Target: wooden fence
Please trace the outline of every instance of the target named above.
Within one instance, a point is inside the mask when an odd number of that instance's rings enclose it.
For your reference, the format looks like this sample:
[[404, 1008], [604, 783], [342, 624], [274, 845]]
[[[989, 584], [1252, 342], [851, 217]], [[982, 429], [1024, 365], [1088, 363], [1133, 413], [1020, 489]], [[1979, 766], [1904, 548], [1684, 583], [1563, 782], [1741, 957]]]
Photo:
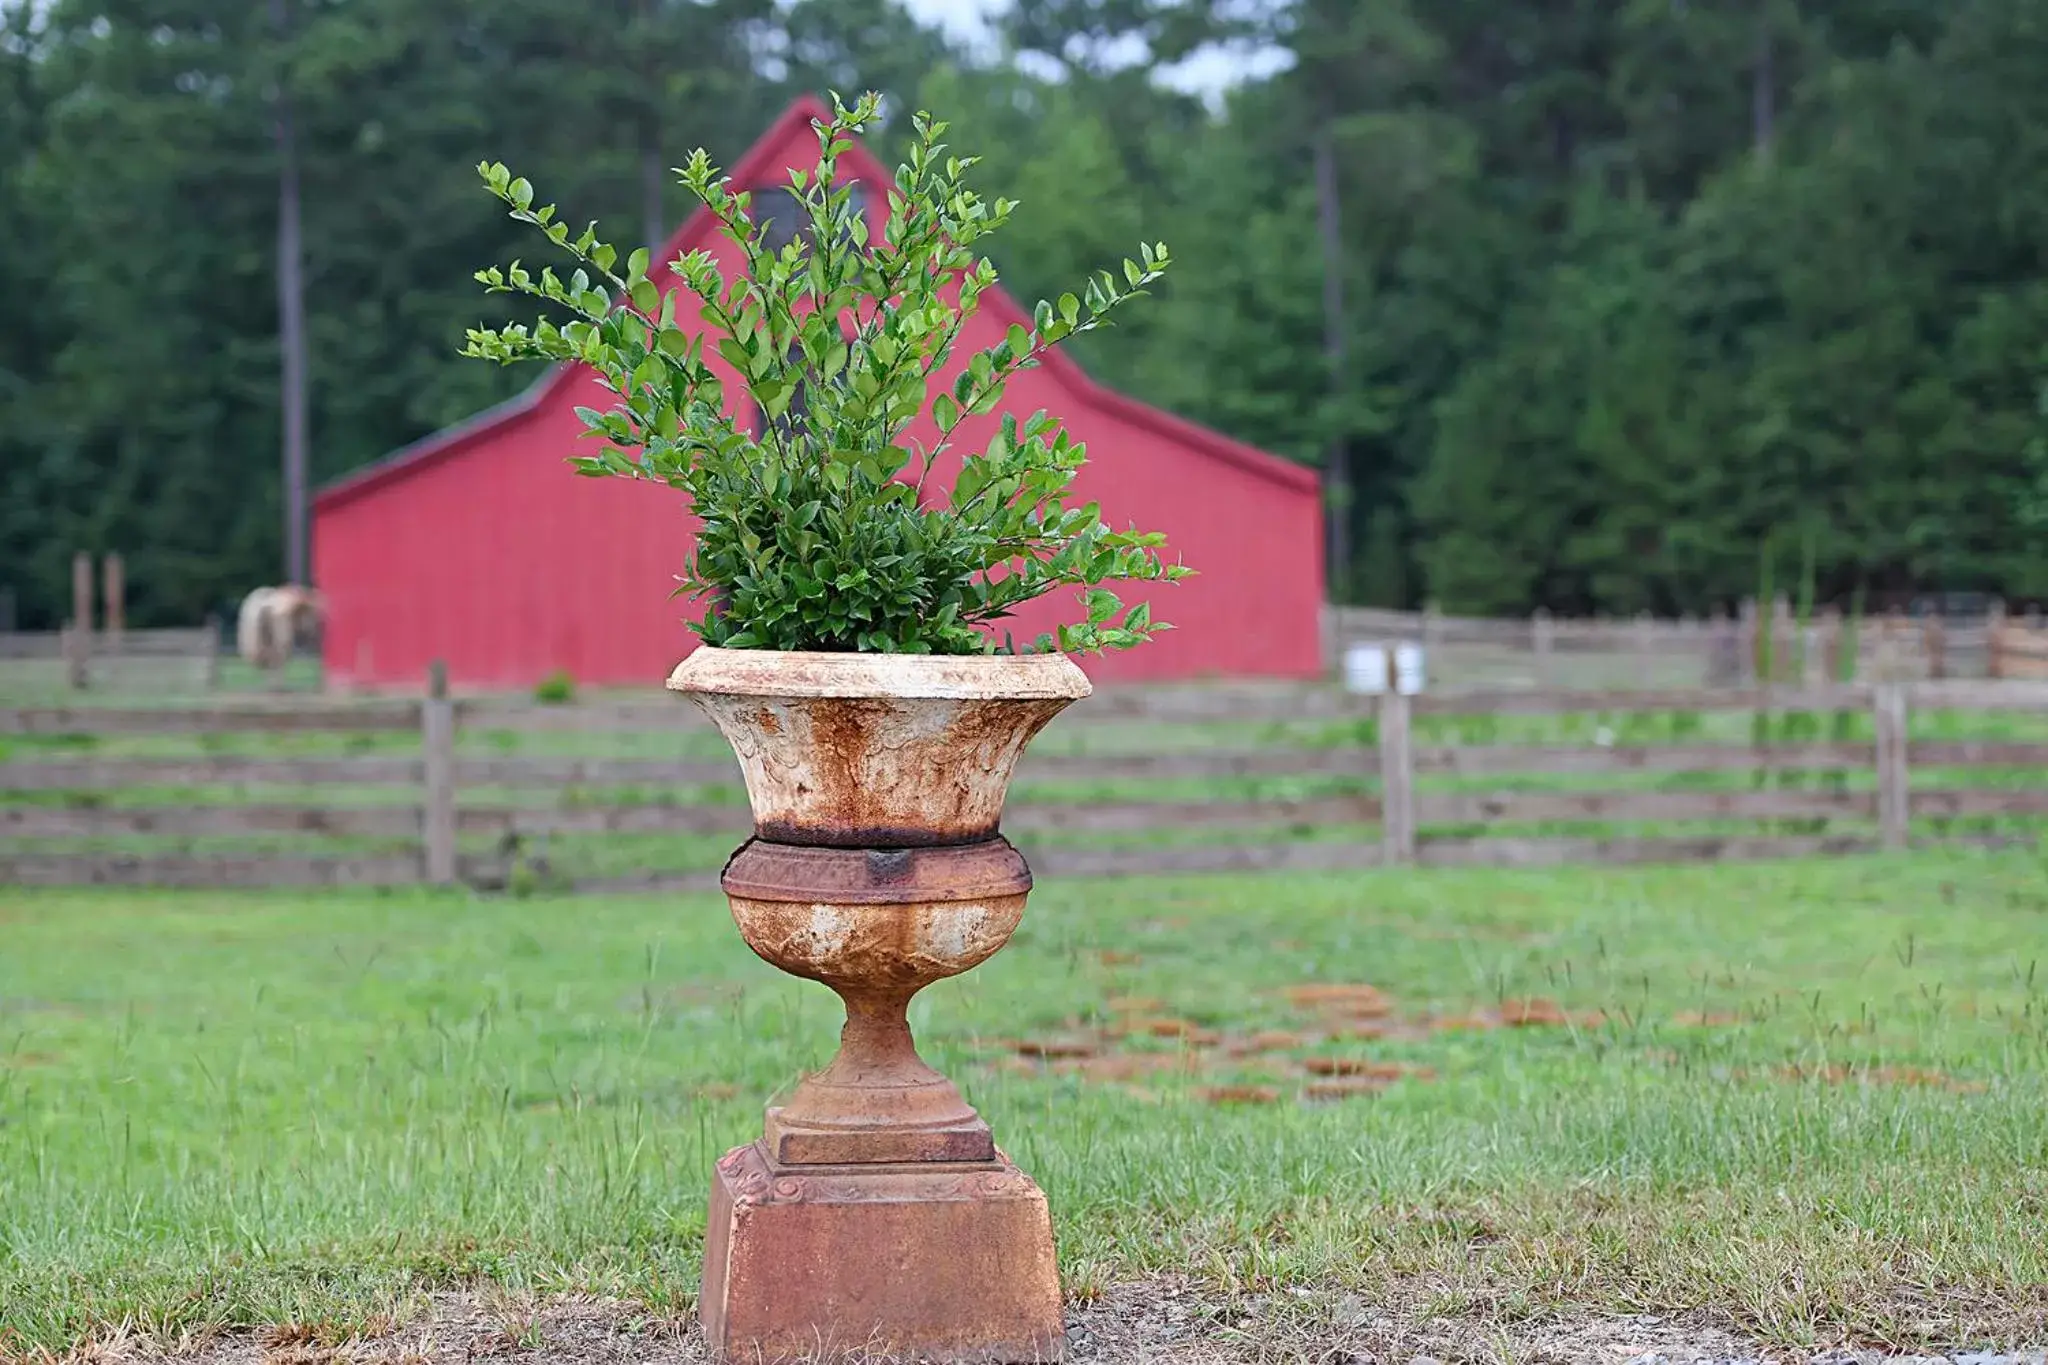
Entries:
[[56, 632], [0, 632], [0, 661], [61, 663], [64, 681], [73, 689], [112, 685], [134, 691], [140, 684], [162, 684], [166, 667], [176, 671], [179, 684], [209, 688], [218, 684], [221, 638], [218, 622], [210, 620], [200, 627], [138, 630], [91, 630], [68, 626]]
[[[2048, 815], [2048, 723], [2048, 684], [1949, 681], [1800, 689], [1354, 697], [1331, 689], [1223, 687], [1107, 692], [1072, 710], [1025, 760], [1004, 826], [1048, 876], [1421, 864], [1522, 865], [1767, 857], [1899, 847], [1975, 822], [1971, 839], [2035, 838], [2024, 822]], [[639, 835], [697, 837], [713, 858], [747, 832], [736, 766], [692, 708], [679, 700], [568, 706], [434, 697], [414, 701], [0, 711], [0, 752], [18, 735], [0, 769], [0, 883], [246, 885], [454, 883], [505, 886], [536, 839]], [[598, 888], [715, 885], [712, 866], [637, 871], [630, 867], [574, 880]], [[1915, 711], [1965, 712], [2005, 724], [2004, 737], [1908, 738]], [[630, 755], [661, 751], [643, 737], [695, 732], [696, 756], [658, 757], [522, 751], [607, 739]], [[290, 847], [220, 852], [233, 840]], [[321, 752], [263, 753], [313, 740]], [[1653, 738], [1638, 722], [1671, 721]]]
[[1537, 687], [1568, 685], [1573, 680], [1599, 687], [1650, 686], [1754, 686], [1762, 682], [1815, 686], [1847, 678], [1880, 681], [1983, 679], [2048, 680], [2048, 627], [2037, 612], [2015, 617], [1995, 603], [1979, 615], [1909, 615], [1895, 611], [1855, 621], [1830, 608], [1801, 623], [1782, 599], [1768, 613], [1749, 602], [1738, 615], [1707, 618], [1566, 619], [1538, 612], [1527, 618], [1471, 618], [1357, 607], [1331, 607], [1326, 614], [1325, 648], [1335, 673], [1345, 650], [1355, 644], [1415, 643], [1423, 646], [1437, 678], [1456, 685], [1517, 683]]

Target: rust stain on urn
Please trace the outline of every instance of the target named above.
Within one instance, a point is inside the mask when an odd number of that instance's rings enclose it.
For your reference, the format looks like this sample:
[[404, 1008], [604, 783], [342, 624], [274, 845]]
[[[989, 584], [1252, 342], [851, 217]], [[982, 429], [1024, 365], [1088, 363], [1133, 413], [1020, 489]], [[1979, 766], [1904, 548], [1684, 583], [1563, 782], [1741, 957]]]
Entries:
[[1092, 690], [1085, 675], [1065, 656], [905, 656], [734, 651], [706, 647], [696, 651], [673, 672], [667, 686], [691, 697], [721, 729], [740, 762], [758, 835], [775, 842], [847, 848], [935, 846], [983, 841], [997, 834], [1006, 790], [1024, 748], [1060, 711]]

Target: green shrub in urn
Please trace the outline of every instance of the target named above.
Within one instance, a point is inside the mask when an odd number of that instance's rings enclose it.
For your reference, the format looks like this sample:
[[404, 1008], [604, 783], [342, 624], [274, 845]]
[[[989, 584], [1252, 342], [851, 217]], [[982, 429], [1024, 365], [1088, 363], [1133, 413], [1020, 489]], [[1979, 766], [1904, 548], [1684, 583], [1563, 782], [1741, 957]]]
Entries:
[[[982, 246], [1012, 215], [1012, 201], [983, 198], [965, 182], [976, 160], [947, 153], [943, 124], [919, 114], [879, 232], [837, 173], [837, 163], [879, 110], [873, 94], [817, 123], [818, 167], [789, 174], [789, 197], [808, 228], [777, 246], [750, 203], [698, 150], [678, 173], [744, 258], [731, 277], [701, 248], [671, 263], [687, 292], [664, 292], [651, 277], [647, 250], [622, 255], [589, 228], [576, 233], [502, 164], [480, 166], [487, 188], [577, 264], [567, 275], [515, 264], [478, 273], [486, 288], [544, 299], [567, 318], [470, 330], [465, 354], [507, 363], [532, 358], [586, 363], [615, 398], [609, 407], [577, 409], [602, 451], [573, 461], [584, 474], [651, 480], [682, 491], [703, 525], [677, 589], [707, 602], [698, 632], [708, 645], [750, 649], [969, 654], [1008, 648], [1090, 652], [1136, 645], [1164, 627], [1143, 602], [1128, 607], [1107, 584], [1173, 581], [1189, 571], [1164, 557], [1162, 535], [1107, 525], [1096, 506], [1068, 498], [1087, 453], [1055, 415], [1005, 413], [977, 449], [955, 447], [964, 423], [999, 411], [1008, 382], [1066, 339], [1101, 327], [1167, 269], [1167, 248], [1157, 243], [1035, 310], [994, 344], [956, 363], [964, 328], [997, 275]], [[1066, 587], [1079, 593], [1079, 619], [1027, 644], [1010, 645], [1001, 625], [1019, 605]], [[706, 351], [714, 351], [737, 375], [752, 405], [731, 403]], [[959, 459], [948, 497], [926, 499], [925, 487], [948, 454]], [[702, 331], [678, 324], [678, 301], [698, 309]], [[909, 433], [925, 417], [937, 434], [925, 445]]]

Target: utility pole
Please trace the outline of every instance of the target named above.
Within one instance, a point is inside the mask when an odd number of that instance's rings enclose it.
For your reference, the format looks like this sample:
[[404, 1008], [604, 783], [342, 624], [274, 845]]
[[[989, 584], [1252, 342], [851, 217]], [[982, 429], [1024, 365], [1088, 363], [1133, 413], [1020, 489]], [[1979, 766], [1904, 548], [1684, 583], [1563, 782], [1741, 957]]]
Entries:
[[[279, 199], [277, 241], [277, 286], [282, 377], [281, 390], [283, 463], [284, 573], [287, 584], [309, 583], [306, 510], [308, 471], [309, 426], [299, 167], [292, 108], [280, 68], [273, 96], [276, 145], [279, 157]], [[269, 13], [280, 50], [290, 34], [289, 0], [270, 0]]]

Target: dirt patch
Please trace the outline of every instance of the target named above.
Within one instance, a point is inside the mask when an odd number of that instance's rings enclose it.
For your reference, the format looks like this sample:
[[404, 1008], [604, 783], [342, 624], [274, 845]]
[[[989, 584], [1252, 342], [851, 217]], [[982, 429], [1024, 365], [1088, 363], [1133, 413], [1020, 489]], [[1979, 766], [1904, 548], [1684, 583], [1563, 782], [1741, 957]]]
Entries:
[[1221, 1041], [1222, 1035], [1217, 1031], [1205, 1028], [1190, 1020], [1168, 1017], [1132, 1019], [1116, 1027], [1113, 1032], [1127, 1036], [1140, 1034], [1157, 1038], [1182, 1040], [1192, 1046], [1212, 1046]]
[[1225, 1054], [1236, 1057], [1251, 1056], [1288, 1051], [1301, 1047], [1307, 1041], [1301, 1034], [1287, 1031], [1268, 1030], [1229, 1040], [1224, 1046]]
[[1276, 1066], [1309, 1083], [1299, 1096], [1312, 1102], [1374, 1092], [1402, 1079], [1434, 1080], [1434, 1071], [1389, 1061], [1339, 1056], [1309, 1057], [1298, 1062], [1288, 1055], [1331, 1044], [1425, 1039], [1435, 1033], [1602, 1026], [1609, 1021], [1603, 1012], [1573, 1014], [1551, 998], [1505, 999], [1489, 1010], [1437, 1016], [1399, 1013], [1396, 1001], [1378, 986], [1359, 982], [1306, 982], [1278, 989], [1294, 1017], [1283, 1027], [1239, 1032], [1180, 1016], [1162, 998], [1133, 995], [1110, 996], [1092, 1021], [1069, 1017], [1053, 1033], [997, 1043], [1003, 1054], [984, 1064], [1014, 1074], [1068, 1073], [1090, 1081], [1127, 1085], [1168, 1070], [1214, 1079], [1209, 1093], [1227, 1095], [1245, 1086], [1261, 1091]]
[[1018, 1039], [1004, 1044], [1020, 1057], [1050, 1060], [1093, 1056], [1100, 1051], [1100, 1044], [1094, 1039], [1076, 1036]]
[[1832, 1085], [1858, 1084], [1945, 1090], [1954, 1093], [1984, 1093], [1988, 1088], [1985, 1082], [1956, 1077], [1934, 1069], [1899, 1065], [1803, 1067], [1797, 1064], [1790, 1064], [1779, 1069], [1777, 1074], [1781, 1079], [1796, 1083], [1818, 1083]]
[[1310, 983], [1287, 988], [1284, 995], [1295, 1008], [1322, 1015], [1350, 1019], [1380, 1019], [1393, 1014], [1393, 1003], [1377, 988], [1368, 984]]
[[1313, 1075], [1321, 1077], [1355, 1077], [1390, 1082], [1412, 1075], [1425, 1079], [1433, 1078], [1434, 1072], [1427, 1068], [1413, 1067], [1399, 1062], [1387, 1062], [1364, 1058], [1319, 1056], [1306, 1059], [1302, 1064], [1304, 1069]]
[[1127, 1083], [1171, 1073], [1193, 1074], [1201, 1069], [1202, 1061], [1193, 1054], [1152, 1051], [1148, 1052], [1121, 1052], [1060, 1062], [1052, 1069], [1062, 1074], [1076, 1074], [1089, 1081], [1107, 1083]]
[[1207, 1103], [1221, 1105], [1266, 1104], [1278, 1102], [1281, 1093], [1277, 1087], [1262, 1085], [1229, 1085], [1200, 1088], [1195, 1092], [1198, 1098]]
[[[1692, 1362], [1752, 1362], [1764, 1365], [1874, 1365], [1884, 1354], [1820, 1349], [1792, 1352], [1763, 1347], [1702, 1316], [1573, 1314], [1443, 1316], [1436, 1306], [1437, 1285], [1399, 1285], [1369, 1299], [1340, 1288], [1294, 1286], [1252, 1295], [1225, 1295], [1177, 1278], [1118, 1285], [1067, 1310], [1067, 1363], [1075, 1365], [1410, 1365], [1420, 1361], [1462, 1365], [1511, 1360], [1536, 1365], [1679, 1365]], [[317, 1325], [292, 1324], [165, 1343], [114, 1333], [62, 1355], [0, 1353], [6, 1365], [465, 1365], [488, 1359], [510, 1365], [709, 1365], [710, 1358], [694, 1321], [618, 1301], [573, 1298], [542, 1301], [492, 1290], [423, 1297], [408, 1319], [359, 1336], [340, 1336]], [[891, 1365], [897, 1358], [868, 1354], [847, 1365]], [[2041, 1360], [2031, 1353], [1997, 1358], [2012, 1365]]]

